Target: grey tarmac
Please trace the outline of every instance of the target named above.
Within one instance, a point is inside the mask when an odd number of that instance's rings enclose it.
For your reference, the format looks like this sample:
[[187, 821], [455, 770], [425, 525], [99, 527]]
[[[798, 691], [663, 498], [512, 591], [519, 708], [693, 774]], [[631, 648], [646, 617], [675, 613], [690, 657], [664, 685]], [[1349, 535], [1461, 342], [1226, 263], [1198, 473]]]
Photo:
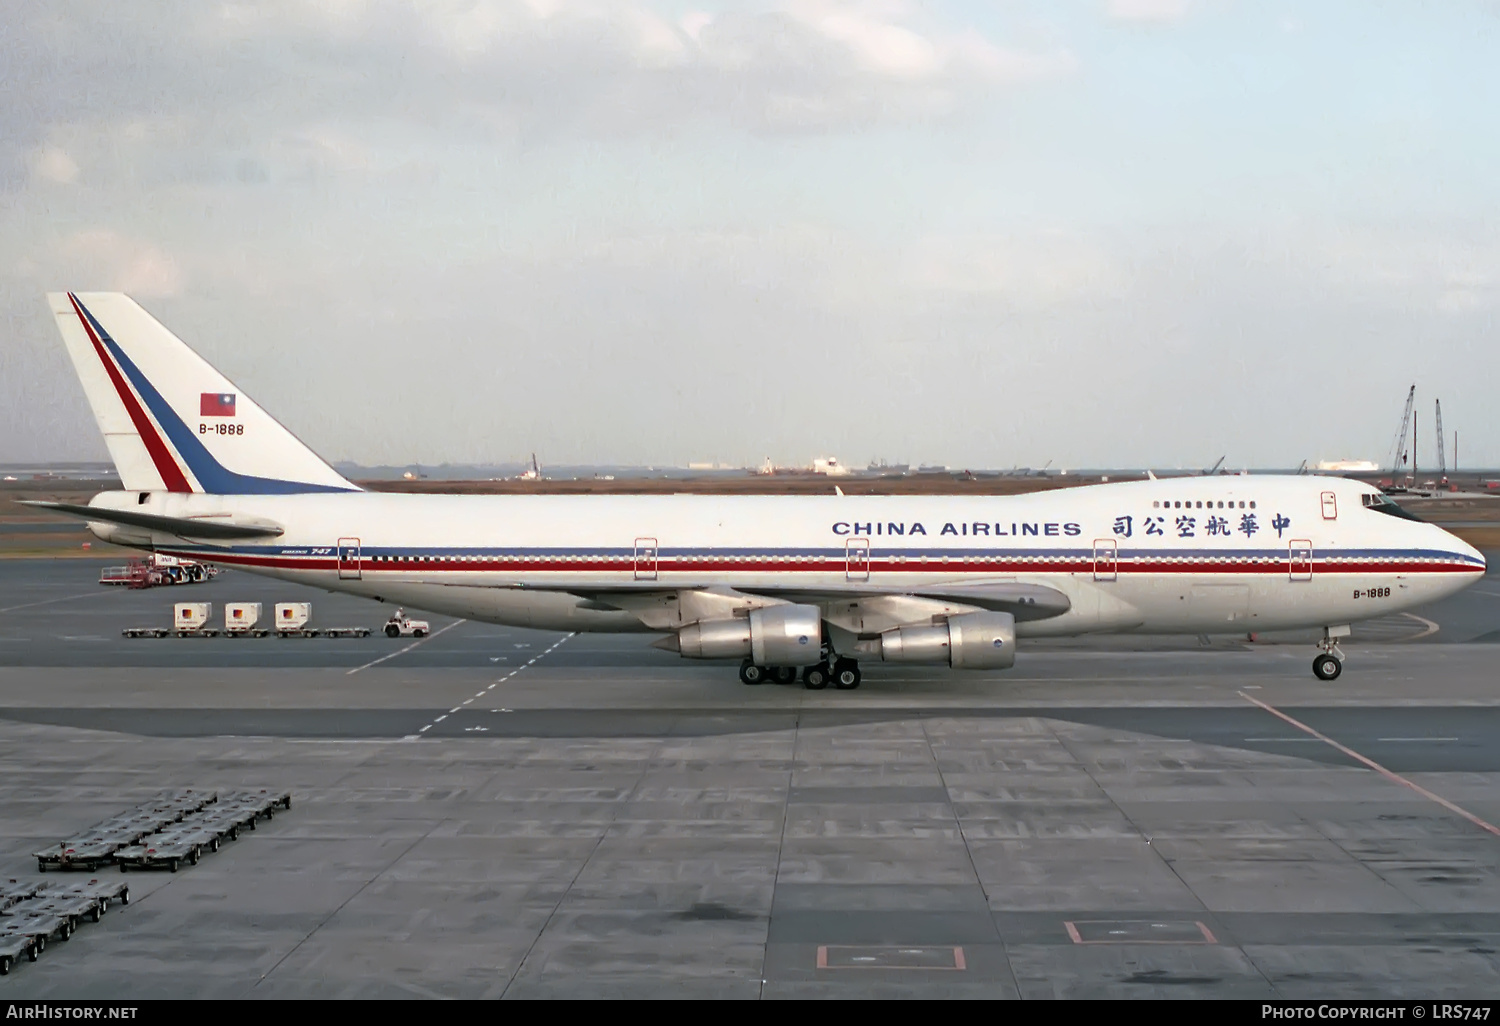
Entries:
[[[649, 636], [575, 637], [464, 622], [407, 650], [413, 639], [120, 639], [121, 628], [169, 622], [172, 601], [290, 601], [312, 600], [320, 624], [378, 626], [388, 609], [230, 572], [207, 584], [125, 593], [92, 585], [98, 566], [83, 560], [6, 560], [0, 573], [0, 876], [36, 876], [29, 852], [169, 787], [290, 789], [294, 807], [183, 872], [132, 875], [132, 901], [0, 980], [0, 997], [1031, 997], [1472, 997], [1500, 993], [1500, 837], [1428, 797], [1438, 796], [1485, 824], [1500, 824], [1500, 582], [1493, 577], [1445, 603], [1356, 626], [1344, 675], [1331, 685], [1312, 679], [1310, 637], [1087, 639], [1029, 646], [1011, 673], [970, 675], [869, 665], [858, 692], [740, 685], [730, 664], [695, 664], [648, 647]], [[1388, 777], [1246, 700], [1249, 695], [1391, 771]]]

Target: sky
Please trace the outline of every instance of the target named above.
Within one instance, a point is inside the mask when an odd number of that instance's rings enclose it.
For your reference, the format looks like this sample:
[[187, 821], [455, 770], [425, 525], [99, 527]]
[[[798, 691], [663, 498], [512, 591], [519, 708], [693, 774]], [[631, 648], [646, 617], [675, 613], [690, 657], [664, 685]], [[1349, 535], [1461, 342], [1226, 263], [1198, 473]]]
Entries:
[[1494, 338], [1500, 263], [1500, 3], [1345, 0], [1025, 0], [712, 3], [635, 0], [154, 0], [6, 0], [0, 21], [0, 463], [106, 458], [45, 302], [46, 290], [125, 290], [327, 459], [368, 464], [506, 463], [537, 453], [543, 464], [807, 463], [815, 456], [990, 468], [1033, 467], [1294, 467], [1305, 459], [1388, 459], [1408, 386], [1417, 384], [1426, 466], [1435, 398], [1468, 466], [1500, 466], [1500, 347]]

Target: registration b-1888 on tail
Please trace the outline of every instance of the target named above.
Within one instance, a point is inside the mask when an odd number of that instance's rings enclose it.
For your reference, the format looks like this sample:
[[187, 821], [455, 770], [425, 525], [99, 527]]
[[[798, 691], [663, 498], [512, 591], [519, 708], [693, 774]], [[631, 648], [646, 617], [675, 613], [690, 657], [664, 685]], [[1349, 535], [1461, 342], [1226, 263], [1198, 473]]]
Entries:
[[978, 670], [1006, 670], [1025, 638], [1110, 633], [1244, 633], [1294, 628], [1322, 629], [1313, 671], [1327, 681], [1342, 672], [1338, 641], [1355, 621], [1402, 610], [1454, 593], [1484, 575], [1485, 561], [1477, 550], [1436, 526], [1421, 522], [1371, 486], [1350, 480], [1309, 476], [1202, 477], [1103, 484], [1020, 496], [421, 495], [368, 492], [349, 482], [130, 298], [118, 293], [59, 293], [48, 296], [60, 330], [122, 480], [123, 491], [100, 493], [86, 506], [40, 504], [84, 518], [100, 539], [445, 614], [503, 624], [556, 630], [658, 633], [657, 645], [693, 659], [736, 660], [744, 683], [801, 678], [808, 688], [858, 688], [862, 663], [922, 663]]

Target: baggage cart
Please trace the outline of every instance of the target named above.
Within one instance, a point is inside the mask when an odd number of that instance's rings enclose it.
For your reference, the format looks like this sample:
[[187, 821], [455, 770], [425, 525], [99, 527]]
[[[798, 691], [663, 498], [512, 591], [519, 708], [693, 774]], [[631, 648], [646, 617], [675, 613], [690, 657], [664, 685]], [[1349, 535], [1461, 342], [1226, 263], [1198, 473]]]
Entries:
[[23, 933], [7, 934], [0, 933], [0, 976], [8, 975], [15, 962], [24, 956], [30, 961], [36, 961], [39, 950], [36, 940], [32, 937]]
[[118, 835], [113, 839], [101, 837], [78, 841], [66, 841], [53, 848], [35, 852], [38, 863], [38, 871], [45, 873], [50, 869], [94, 871], [111, 862], [113, 852], [124, 843], [130, 843]]
[[0, 910], [8, 908], [20, 901], [31, 898], [43, 887], [42, 883], [12, 879], [0, 883]]
[[199, 860], [201, 848], [188, 838], [163, 835], [148, 838], [137, 844], [120, 849], [115, 852], [115, 858], [123, 873], [132, 867], [143, 869], [152, 868], [166, 868], [175, 874], [183, 862], [195, 865]]
[[9, 936], [24, 936], [34, 939], [38, 953], [44, 950], [49, 940], [54, 936], [65, 942], [73, 934], [73, 925], [67, 917], [47, 912], [37, 912], [0, 917], [0, 937]]
[[67, 919], [71, 930], [85, 917], [97, 922], [100, 916], [99, 899], [89, 895], [57, 891], [42, 890], [34, 897], [21, 902], [0, 913], [0, 917], [22, 917], [34, 915], [57, 915]]

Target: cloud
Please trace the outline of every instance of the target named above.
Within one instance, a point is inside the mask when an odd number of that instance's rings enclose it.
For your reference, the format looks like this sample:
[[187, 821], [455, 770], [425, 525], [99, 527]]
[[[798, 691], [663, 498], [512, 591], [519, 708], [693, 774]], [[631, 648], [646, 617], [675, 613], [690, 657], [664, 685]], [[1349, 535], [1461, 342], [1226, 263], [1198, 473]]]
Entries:
[[[836, 132], [950, 116], [1007, 85], [1070, 74], [1077, 60], [1064, 48], [1036, 52], [1004, 45], [971, 26], [938, 24], [917, 4], [823, 0], [784, 2], [757, 11], [693, 12], [670, 18], [641, 0], [276, 0], [252, 4], [162, 0], [151, 19], [85, 0], [17, 0], [0, 45], [0, 65], [7, 67], [7, 102], [0, 106], [0, 163], [10, 147], [29, 153], [73, 126], [95, 136], [167, 120], [184, 128], [192, 149], [227, 154], [222, 161], [200, 160], [186, 177], [233, 177], [237, 162], [270, 138], [307, 132], [336, 119], [344, 127], [398, 122], [415, 129], [466, 133], [472, 138], [522, 141], [655, 135], [706, 126], [754, 132]], [[147, 176], [163, 158], [136, 146], [128, 169]], [[123, 166], [126, 158], [105, 148], [98, 158]], [[67, 167], [49, 156], [52, 180]]]
[[1107, 0], [1106, 11], [1109, 17], [1119, 20], [1161, 22], [1180, 20], [1188, 14], [1192, 4], [1190, 0]]
[[1310, 248], [1310, 259], [1321, 265], [1321, 273], [1336, 287], [1364, 291], [1380, 306], [1439, 312], [1448, 315], [1467, 314], [1500, 306], [1500, 231], [1481, 224], [1471, 224], [1457, 230], [1444, 230], [1442, 226], [1412, 227], [1384, 227], [1352, 226], [1318, 238]]
[[80, 168], [66, 151], [56, 146], [46, 145], [33, 151], [32, 170], [33, 178], [64, 184], [70, 184], [76, 181]]
[[74, 290], [101, 289], [126, 292], [141, 298], [173, 297], [183, 289], [183, 277], [172, 257], [155, 245], [105, 229], [95, 229], [75, 233], [60, 241], [47, 262], [60, 270], [66, 269], [67, 288]]
[[1040, 308], [1067, 304], [1084, 305], [1121, 297], [1128, 288], [1128, 277], [1122, 261], [1101, 239], [1079, 233], [1056, 230], [1003, 235], [976, 234], [928, 236], [912, 247], [904, 262], [902, 278], [909, 287], [936, 294], [983, 296], [1020, 308]]

